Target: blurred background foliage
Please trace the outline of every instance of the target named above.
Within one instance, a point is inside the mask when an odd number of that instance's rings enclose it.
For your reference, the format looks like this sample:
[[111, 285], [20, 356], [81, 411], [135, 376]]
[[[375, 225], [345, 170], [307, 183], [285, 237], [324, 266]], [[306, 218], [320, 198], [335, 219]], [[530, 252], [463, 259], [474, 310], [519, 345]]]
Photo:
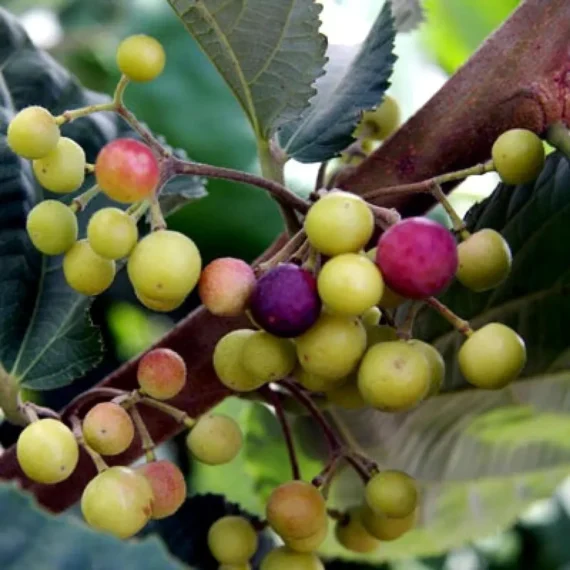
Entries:
[[[111, 94], [118, 77], [113, 56], [119, 40], [130, 33], [147, 33], [159, 39], [165, 47], [168, 61], [165, 73], [156, 82], [134, 86], [127, 92], [127, 103], [154, 131], [166, 137], [172, 146], [184, 149], [193, 160], [251, 171], [258, 169], [253, 136], [239, 106], [211, 64], [181, 26], [165, 0], [0, 0], [0, 5], [18, 15], [33, 40], [74, 72], [86, 87]], [[518, 4], [518, 0], [425, 0], [426, 22], [418, 30], [398, 37], [396, 47], [399, 58], [390, 91], [400, 102], [405, 119], [413, 114], [438, 90]], [[553, 499], [533, 506], [511, 530], [435, 559], [402, 561], [388, 566], [394, 570], [440, 569], [445, 570], [570, 569], [569, 485], [564, 484]], [[229, 255], [251, 261], [267, 247], [283, 227], [275, 204], [259, 189], [222, 181], [209, 181], [207, 198], [189, 204], [168, 218], [169, 225], [194, 239], [202, 252], [205, 263], [214, 258]], [[102, 327], [110, 350], [101, 366], [71, 387], [49, 394], [47, 403], [57, 407], [148, 346], [197, 304], [197, 297], [191, 297], [179, 311], [164, 317], [150, 314], [137, 304], [125, 280], [118, 279], [116, 286], [94, 304], [94, 318]], [[219, 492], [254, 514], [261, 509], [261, 499], [251, 479], [242, 475], [256, 470], [255, 459], [243, 453], [231, 465], [213, 468], [188, 462], [176, 440], [161, 448], [161, 454], [180, 458], [187, 469], [191, 493]], [[332, 44], [355, 44], [363, 40], [382, 4], [377, 0], [323, 0], [323, 29]], [[494, 173], [466, 181], [453, 193], [452, 201], [461, 214], [496, 186]], [[224, 411], [246, 422], [252, 438], [266, 425], [255, 404], [231, 398], [221, 405]], [[307, 193], [314, 182], [315, 167], [292, 163], [287, 166], [288, 183], [297, 191]], [[326, 565], [332, 570], [363, 570], [371, 567], [337, 560]], [[275, 464], [287, 474], [287, 466], [278, 446], [274, 446]], [[448, 223], [444, 213], [438, 207], [430, 214], [443, 223]]]

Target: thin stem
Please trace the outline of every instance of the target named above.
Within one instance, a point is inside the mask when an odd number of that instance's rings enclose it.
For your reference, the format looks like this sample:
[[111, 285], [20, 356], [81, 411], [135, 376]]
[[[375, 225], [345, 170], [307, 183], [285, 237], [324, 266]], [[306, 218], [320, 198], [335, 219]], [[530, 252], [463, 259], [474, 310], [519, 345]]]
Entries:
[[95, 165], [94, 164], [86, 163], [85, 166], [85, 172], [89, 174], [94, 173], [95, 169]]
[[400, 327], [398, 327], [397, 333], [400, 339], [405, 340], [410, 340], [413, 336], [413, 326], [419, 310], [423, 307], [423, 302], [416, 301], [411, 303], [405, 320]]
[[99, 194], [101, 190], [97, 184], [95, 184], [90, 188], [86, 191], [77, 197], [73, 199], [73, 200], [69, 207], [73, 212], [78, 213], [84, 210], [88, 204], [93, 198]]
[[125, 211], [133, 220], [138, 222], [143, 215], [147, 212], [151, 205], [151, 202], [148, 200], [143, 200], [133, 204]]
[[339, 464], [344, 457], [342, 454], [334, 454], [329, 460], [325, 466], [317, 476], [315, 476], [311, 482], [316, 488], [326, 487], [327, 484], [334, 475]]
[[546, 136], [546, 140], [555, 148], [569, 158], [570, 158], [570, 130], [563, 122], [556, 122], [547, 129]]
[[461, 333], [468, 337], [472, 335], [473, 331], [470, 326], [469, 322], [461, 318], [451, 311], [449, 308], [434, 297], [426, 298], [426, 303], [436, 310], [451, 324]]
[[148, 463], [156, 460], [156, 455], [154, 451], [155, 447], [155, 444], [137, 407], [134, 405], [128, 409], [132, 418], [141, 440], [141, 445]]
[[401, 220], [401, 215], [395, 209], [387, 208], [382, 207], [369, 204], [369, 206], [373, 213], [375, 217], [377, 223], [380, 228], [384, 230], [397, 223]]
[[371, 200], [378, 197], [392, 195], [402, 195], [426, 192], [431, 192], [434, 185], [441, 185], [445, 183], [466, 178], [473, 175], [481, 175], [495, 170], [492, 160], [468, 168], [440, 175], [418, 182], [408, 184], [379, 188], [365, 193], [361, 196], [366, 200]]
[[99, 474], [100, 473], [108, 468], [108, 466], [103, 459], [99, 453], [98, 453], [87, 444], [83, 436], [81, 422], [77, 416], [71, 416], [72, 431], [77, 441], [83, 448], [88, 454], [91, 458]]
[[186, 427], [191, 428], [195, 425], [196, 421], [188, 416], [186, 412], [164, 402], [158, 401], [146, 396], [141, 396], [139, 401], [143, 404], [157, 409], [174, 418], [177, 422], [185, 425]]
[[259, 264], [258, 268], [262, 273], [274, 267], [280, 263], [285, 261], [294, 254], [303, 243], [306, 237], [304, 230], [300, 230], [295, 235], [290, 238], [288, 242], [267, 261]]
[[329, 162], [325, 161], [321, 163], [317, 172], [314, 189], [316, 191], [324, 187], [326, 172]]
[[120, 79], [116, 86], [113, 98], [113, 103], [116, 108], [123, 106], [123, 98], [126, 88], [129, 84], [130, 80], [127, 76], [123, 74]]
[[164, 146], [157, 140], [149, 129], [145, 127], [125, 105], [121, 104], [116, 107], [117, 114], [123, 118], [139, 135], [144, 142], [160, 157], [167, 158], [171, 156], [171, 152], [164, 148]]
[[55, 118], [56, 124], [60, 126], [68, 122], [70, 122], [78, 118], [84, 117], [97, 112], [110, 111], [115, 111], [115, 106], [114, 102], [109, 102], [107, 103], [95, 104], [72, 110], [65, 111], [60, 115]]
[[159, 201], [157, 196], [154, 196], [150, 203], [151, 227], [151, 231], [157, 231], [166, 229], [167, 225], [162, 212]]
[[435, 184], [432, 189], [432, 193], [435, 199], [439, 201], [449, 216], [452, 222], [454, 230], [460, 237], [463, 241], [470, 237], [470, 233], [467, 229], [464, 221], [458, 214], [449, 201], [439, 184]]
[[280, 401], [275, 392], [270, 387], [265, 387], [260, 391], [267, 401], [274, 409], [282, 430], [285, 440], [292, 472], [293, 479], [298, 480], [302, 479], [292, 436], [291, 430]]
[[228, 168], [213, 166], [201, 163], [186, 161], [173, 156], [171, 159], [173, 170], [173, 174], [179, 174], [196, 175], [211, 178], [230, 180], [259, 187], [267, 191], [274, 197], [282, 201], [301, 213], [306, 213], [310, 206], [310, 204], [279, 183], [256, 175]]

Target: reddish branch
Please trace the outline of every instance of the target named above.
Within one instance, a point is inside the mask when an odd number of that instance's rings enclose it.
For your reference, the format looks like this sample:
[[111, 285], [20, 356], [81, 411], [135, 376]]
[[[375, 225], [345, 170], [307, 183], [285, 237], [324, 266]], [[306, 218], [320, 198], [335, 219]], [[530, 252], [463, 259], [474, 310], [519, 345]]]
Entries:
[[[414, 182], [488, 160], [493, 139], [502, 131], [514, 127], [525, 127], [541, 134], [556, 121], [570, 122], [570, 2], [566, 0], [527, 0], [503, 27], [488, 40], [479, 51], [442, 89], [437, 95], [372, 156], [341, 181], [342, 186], [360, 194], [385, 186]], [[217, 340], [232, 329], [250, 325], [246, 319], [219, 319], [198, 308], [157, 344], [181, 352], [187, 364], [189, 375], [187, 389], [172, 402], [192, 416], [202, 414], [229, 394], [217, 380], [211, 364], [211, 354]], [[55, 511], [61, 511], [78, 500], [84, 487], [95, 472], [92, 462], [83, 454], [75, 474], [67, 481], [55, 486], [35, 485], [26, 480], [17, 465], [14, 449], [10, 448], [0, 459], [0, 478], [16, 479], [35, 493], [41, 503]], [[146, 407], [141, 409], [151, 437], [158, 445], [182, 429], [176, 421], [155, 410]], [[423, 212], [433, 201], [429, 195], [380, 197], [374, 200], [377, 205], [396, 207], [406, 214]], [[136, 388], [136, 359], [104, 379], [100, 386], [129, 390]], [[139, 442], [124, 454], [112, 459], [111, 464], [127, 463], [143, 455]], [[278, 249], [274, 248], [263, 256], [267, 259]], [[73, 410], [67, 409], [64, 414], [67, 418]]]

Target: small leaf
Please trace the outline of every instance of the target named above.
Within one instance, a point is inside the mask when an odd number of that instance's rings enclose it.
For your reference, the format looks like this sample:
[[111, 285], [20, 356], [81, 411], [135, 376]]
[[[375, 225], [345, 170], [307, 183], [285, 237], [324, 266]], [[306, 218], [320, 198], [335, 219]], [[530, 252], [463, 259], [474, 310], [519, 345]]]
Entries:
[[2, 515], [0, 522], [0, 567], [4, 570], [19, 570], [23, 568], [39, 568], [46, 570], [101, 568], [120, 568], [126, 570], [183, 570], [184, 566], [168, 555], [165, 548], [157, 538], [150, 538], [140, 541], [122, 541], [109, 535], [96, 532], [69, 515], [53, 516], [35, 506], [29, 495], [17, 490], [15, 485], [3, 483], [0, 487], [0, 508]]
[[315, 92], [313, 83], [322, 73], [326, 40], [319, 32], [321, 6], [312, 0], [168, 0], [175, 12], [230, 86], [249, 119], [258, 138], [267, 140], [280, 125], [298, 118]]
[[313, 99], [310, 106], [301, 118], [285, 125], [279, 132], [279, 141], [285, 152], [290, 156], [301, 162], [321, 162], [332, 158], [345, 148], [354, 140], [352, 135], [363, 111], [373, 108], [381, 103], [383, 95], [389, 86], [389, 80], [396, 57], [393, 53], [396, 32], [390, 2], [386, 2], [366, 40], [358, 50], [345, 46], [330, 46], [329, 57], [325, 75], [316, 82], [317, 94]]

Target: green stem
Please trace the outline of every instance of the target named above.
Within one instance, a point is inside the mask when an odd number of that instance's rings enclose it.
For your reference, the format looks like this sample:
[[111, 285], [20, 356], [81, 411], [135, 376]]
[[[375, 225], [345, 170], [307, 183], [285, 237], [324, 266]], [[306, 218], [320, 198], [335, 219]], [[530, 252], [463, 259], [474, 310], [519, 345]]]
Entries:
[[467, 229], [465, 224], [461, 217], [457, 213], [447, 198], [439, 184], [435, 184], [432, 189], [432, 194], [441, 204], [451, 219], [455, 231], [463, 241], [470, 237], [470, 233]]
[[148, 200], [143, 200], [133, 204], [127, 208], [126, 213], [134, 220], [138, 222], [145, 213], [147, 212], [151, 205], [151, 202]]
[[78, 213], [84, 210], [90, 201], [92, 199], [100, 193], [100, 187], [96, 184], [77, 197], [73, 199], [73, 200], [69, 207], [73, 212]]
[[162, 212], [158, 198], [155, 196], [150, 203], [151, 225], [151, 231], [157, 231], [166, 229], [167, 225]]
[[183, 423], [186, 427], [191, 428], [195, 425], [196, 421], [188, 416], [186, 412], [164, 402], [155, 400], [149, 397], [141, 396], [139, 401], [141, 403], [159, 410], [175, 419], [179, 423]]
[[563, 122], [557, 122], [549, 127], [546, 133], [546, 140], [555, 148], [561, 152], [570, 159], [570, 130]]
[[68, 122], [70, 122], [78, 118], [87, 116], [96, 112], [111, 111], [115, 110], [115, 102], [108, 102], [110, 103], [95, 104], [72, 110], [65, 111], [60, 115], [55, 118], [56, 124], [60, 126]]
[[119, 107], [123, 106], [123, 98], [125, 90], [129, 83], [129, 79], [126, 75], [122, 75], [119, 81], [116, 86], [113, 98], [113, 104], [115, 108], [119, 108]]
[[472, 335], [473, 331], [470, 326], [469, 322], [461, 318], [450, 310], [449, 308], [434, 297], [426, 298], [426, 303], [436, 310], [455, 328], [461, 333], [468, 337]]

